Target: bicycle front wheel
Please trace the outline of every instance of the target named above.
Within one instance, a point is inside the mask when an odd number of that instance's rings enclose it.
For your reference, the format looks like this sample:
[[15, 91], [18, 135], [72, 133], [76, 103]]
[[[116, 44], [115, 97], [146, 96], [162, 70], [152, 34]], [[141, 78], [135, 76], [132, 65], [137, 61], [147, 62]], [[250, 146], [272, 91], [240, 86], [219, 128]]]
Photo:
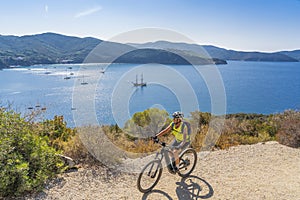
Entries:
[[183, 177], [187, 177], [191, 174], [195, 167], [197, 162], [197, 154], [195, 150], [191, 148], [187, 148], [189, 149], [186, 149], [180, 154], [179, 159], [179, 168], [178, 166], [179, 171], [178, 172], [179, 176]]
[[154, 160], [150, 162], [142, 169], [142, 170], [137, 180], [137, 186], [140, 192], [145, 193], [146, 193], [152, 190], [158, 182], [162, 174], [162, 165], [160, 160]]

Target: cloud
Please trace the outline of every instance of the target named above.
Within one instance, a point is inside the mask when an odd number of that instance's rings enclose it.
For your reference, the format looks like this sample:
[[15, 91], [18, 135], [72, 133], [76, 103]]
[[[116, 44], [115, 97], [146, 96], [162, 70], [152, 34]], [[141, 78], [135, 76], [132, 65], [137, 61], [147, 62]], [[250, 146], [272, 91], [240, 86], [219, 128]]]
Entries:
[[48, 5], [45, 5], [45, 12], [48, 13]]
[[103, 8], [100, 6], [98, 6], [93, 8], [77, 13], [75, 16], [75, 18], [78, 18], [93, 14], [94, 13], [95, 13], [101, 10]]

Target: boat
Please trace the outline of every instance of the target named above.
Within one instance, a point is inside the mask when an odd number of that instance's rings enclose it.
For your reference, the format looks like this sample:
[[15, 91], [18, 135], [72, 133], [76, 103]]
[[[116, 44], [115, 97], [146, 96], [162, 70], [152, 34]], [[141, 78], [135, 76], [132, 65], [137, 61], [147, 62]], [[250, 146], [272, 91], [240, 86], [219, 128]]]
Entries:
[[102, 68], [100, 71], [100, 73], [104, 73], [103, 74], [105, 73], [105, 69]]
[[[67, 75], [63, 78], [66, 80], [71, 79], [71, 77]], [[66, 70], [66, 74], [68, 74], [68, 69], [72, 69], [72, 67], [68, 67]], [[71, 74], [70, 73], [70, 75], [71, 75]]]
[[82, 84], [80, 85], [87, 85], [89, 83], [84, 81], [80, 83]]
[[136, 75], [136, 82], [132, 82], [132, 84], [136, 87], [145, 87], [147, 85], [146, 82], [143, 82], [143, 74], [141, 74], [141, 81], [139, 84], [138, 79], [138, 75]]
[[89, 83], [84, 80], [84, 76], [83, 74], [83, 78], [81, 84], [82, 85], [87, 85]]

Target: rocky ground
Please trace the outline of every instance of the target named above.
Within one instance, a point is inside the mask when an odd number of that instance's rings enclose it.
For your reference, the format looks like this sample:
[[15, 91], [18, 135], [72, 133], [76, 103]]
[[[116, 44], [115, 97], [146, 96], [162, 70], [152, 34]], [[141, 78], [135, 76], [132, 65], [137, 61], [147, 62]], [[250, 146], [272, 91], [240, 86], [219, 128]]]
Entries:
[[93, 168], [80, 168], [78, 171], [66, 173], [48, 185], [44, 191], [36, 196], [27, 199], [62, 199], [66, 200], [101, 199], [115, 200], [126, 199], [134, 200], [136, 199], [161, 200], [182, 199], [186, 200], [193, 199], [243, 199], [268, 199], [275, 200], [277, 199], [300, 200], [300, 149], [296, 149], [281, 145], [276, 142], [268, 142], [251, 145], [243, 145], [231, 148], [227, 150], [221, 150], [210, 152], [205, 152], [199, 153], [198, 163], [194, 171], [190, 177], [186, 178], [182, 178], [177, 175], [171, 175], [165, 168], [159, 182], [152, 192], [145, 194], [139, 192], [136, 186], [137, 174], [132, 174], [120, 173], [116, 174], [101, 167]]

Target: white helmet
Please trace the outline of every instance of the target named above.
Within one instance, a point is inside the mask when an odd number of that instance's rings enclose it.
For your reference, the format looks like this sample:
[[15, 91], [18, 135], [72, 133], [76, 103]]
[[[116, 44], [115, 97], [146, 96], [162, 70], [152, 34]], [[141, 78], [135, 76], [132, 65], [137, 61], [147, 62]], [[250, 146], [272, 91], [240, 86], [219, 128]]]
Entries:
[[184, 116], [184, 114], [182, 112], [178, 111], [177, 111], [172, 114], [173, 118], [183, 118]]

